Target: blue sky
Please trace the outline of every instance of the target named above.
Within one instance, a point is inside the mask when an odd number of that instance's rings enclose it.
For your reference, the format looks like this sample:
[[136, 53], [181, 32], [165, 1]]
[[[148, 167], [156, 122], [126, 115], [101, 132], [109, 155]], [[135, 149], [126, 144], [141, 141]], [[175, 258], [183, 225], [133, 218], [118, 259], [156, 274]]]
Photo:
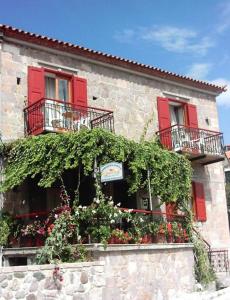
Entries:
[[88, 0], [81, 1], [77, 0], [14, 0], [8, 1], [0, 0], [0, 23], [6, 24], [26, 30], [82, 45], [91, 48], [159, 67], [170, 71], [221, 84], [228, 85], [229, 91], [217, 98], [221, 129], [224, 133], [225, 143], [230, 144], [229, 118], [230, 114], [230, 1], [214, 0], [141, 0], [102, 0], [98, 1]]

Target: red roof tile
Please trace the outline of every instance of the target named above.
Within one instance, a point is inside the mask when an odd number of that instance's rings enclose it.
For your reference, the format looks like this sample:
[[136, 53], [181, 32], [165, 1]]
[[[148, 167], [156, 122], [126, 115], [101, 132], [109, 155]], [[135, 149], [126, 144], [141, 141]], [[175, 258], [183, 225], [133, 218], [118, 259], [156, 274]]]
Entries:
[[133, 61], [116, 56], [97, 51], [77, 45], [40, 35], [29, 32], [19, 29], [14, 28], [10, 26], [0, 24], [0, 31], [2, 31], [4, 36], [16, 39], [43, 46], [70, 53], [94, 60], [128, 69], [164, 79], [176, 82], [185, 85], [200, 89], [202, 89], [213, 92], [219, 94], [227, 90], [225, 86], [218, 86], [211, 83], [193, 79], [192, 78], [174, 73], [155, 67]]

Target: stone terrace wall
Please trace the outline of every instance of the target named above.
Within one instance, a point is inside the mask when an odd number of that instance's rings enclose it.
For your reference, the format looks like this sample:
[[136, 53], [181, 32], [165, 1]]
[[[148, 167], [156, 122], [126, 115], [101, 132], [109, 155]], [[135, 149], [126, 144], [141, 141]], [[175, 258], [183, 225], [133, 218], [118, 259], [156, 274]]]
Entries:
[[2, 268], [0, 272], [0, 299], [3, 300], [15, 299], [38, 300], [52, 299], [73, 300], [102, 300], [102, 291], [105, 286], [104, 273], [104, 262], [87, 262], [85, 263], [78, 263], [64, 264], [60, 265], [60, 271], [63, 275], [63, 281], [53, 279], [54, 265], [34, 265]]
[[188, 244], [168, 245], [156, 245], [110, 245], [105, 251], [102, 245], [95, 245], [91, 248], [93, 256], [98, 261], [83, 263], [65, 264], [59, 265], [60, 269], [63, 273], [63, 281], [54, 281], [53, 277], [54, 265], [43, 265], [39, 266], [35, 265], [15, 267], [5, 267], [0, 270], [0, 300], [16, 299], [37, 300], [53, 299], [72, 300], [167, 300], [176, 299], [177, 296], [193, 291], [195, 282], [193, 270], [194, 266], [194, 262], [192, 246]]
[[97, 250], [94, 248], [94, 255], [96, 259], [105, 263], [105, 271], [106, 287], [103, 291], [103, 300], [168, 300], [177, 299], [181, 294], [185, 294], [193, 291], [195, 283], [194, 274], [194, 262], [193, 249], [190, 244], [164, 245], [154, 244], [146, 245], [111, 245], [105, 250], [99, 245]]

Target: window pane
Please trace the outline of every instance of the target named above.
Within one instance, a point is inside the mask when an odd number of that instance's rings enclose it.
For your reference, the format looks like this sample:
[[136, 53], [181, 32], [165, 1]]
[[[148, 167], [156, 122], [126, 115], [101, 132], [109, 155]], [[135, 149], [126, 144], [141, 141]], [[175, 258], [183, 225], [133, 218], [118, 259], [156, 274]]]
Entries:
[[55, 78], [49, 77], [45, 77], [45, 94], [47, 98], [55, 99]]
[[180, 106], [170, 105], [170, 112], [171, 122], [171, 126], [179, 124], [182, 125], [184, 125], [184, 110], [182, 106]]
[[58, 90], [59, 90], [58, 92], [59, 96], [59, 100], [68, 101], [69, 97], [68, 92], [68, 80], [63, 79], [59, 79], [58, 86]]

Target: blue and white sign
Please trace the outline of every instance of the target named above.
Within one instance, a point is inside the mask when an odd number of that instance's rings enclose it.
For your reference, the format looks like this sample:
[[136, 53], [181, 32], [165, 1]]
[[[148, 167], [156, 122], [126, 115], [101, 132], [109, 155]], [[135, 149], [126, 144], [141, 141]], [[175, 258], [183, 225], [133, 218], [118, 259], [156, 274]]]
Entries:
[[121, 163], [116, 162], [113, 162], [100, 166], [101, 180], [101, 182], [106, 182], [119, 180], [123, 179], [123, 164]]

